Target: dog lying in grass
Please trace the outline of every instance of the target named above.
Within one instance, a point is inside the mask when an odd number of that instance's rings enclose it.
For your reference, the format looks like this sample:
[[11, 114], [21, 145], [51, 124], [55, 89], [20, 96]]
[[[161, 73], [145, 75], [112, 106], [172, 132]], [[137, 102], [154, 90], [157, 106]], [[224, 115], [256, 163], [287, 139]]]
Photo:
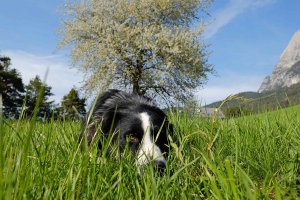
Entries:
[[164, 170], [166, 166], [166, 160], [169, 151], [168, 142], [168, 134], [172, 134], [173, 130], [172, 125], [170, 124], [166, 115], [162, 110], [157, 107], [148, 99], [134, 94], [130, 94], [117, 90], [109, 90], [98, 97], [94, 105], [94, 108], [90, 110], [89, 116], [86, 120], [84, 134], [81, 134], [81, 138], [86, 137], [88, 146], [93, 140], [97, 140], [99, 149], [101, 150], [103, 146], [101, 137], [112, 138], [112, 142], [118, 145], [120, 152], [123, 152], [127, 147], [130, 151], [134, 162], [137, 166], [140, 166], [152, 163], [160, 172]]

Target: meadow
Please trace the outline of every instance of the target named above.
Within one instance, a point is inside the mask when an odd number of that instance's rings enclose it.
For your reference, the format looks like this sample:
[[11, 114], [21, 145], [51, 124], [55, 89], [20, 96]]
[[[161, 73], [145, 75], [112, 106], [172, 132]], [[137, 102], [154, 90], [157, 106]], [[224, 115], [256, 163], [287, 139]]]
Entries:
[[0, 125], [0, 199], [7, 199], [300, 199], [300, 189], [300, 105], [264, 114], [228, 119], [205, 118], [198, 116], [191, 116], [187, 113], [170, 113], [170, 119], [174, 126], [175, 131], [170, 143], [171, 149], [166, 172], [162, 177], [151, 167], [144, 167], [143, 172], [140, 176], [127, 153], [122, 156], [107, 156], [103, 153], [97, 151], [97, 145], [93, 144], [90, 148], [83, 148], [78, 145], [78, 137], [81, 127], [79, 122], [50, 121], [44, 123], [34, 120], [2, 121]]

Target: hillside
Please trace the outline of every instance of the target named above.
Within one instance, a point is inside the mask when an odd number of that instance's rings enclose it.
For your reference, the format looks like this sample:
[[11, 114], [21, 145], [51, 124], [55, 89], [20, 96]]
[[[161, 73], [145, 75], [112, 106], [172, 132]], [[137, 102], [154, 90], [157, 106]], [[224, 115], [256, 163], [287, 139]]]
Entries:
[[266, 117], [270, 119], [276, 118], [278, 119], [282, 118], [286, 118], [286, 115], [290, 116], [290, 117], [295, 115], [296, 118], [299, 118], [298, 113], [300, 113], [300, 105], [294, 105], [296, 106], [291, 106], [287, 108], [281, 109], [274, 111], [273, 111], [266, 113], [262, 113], [255, 116], [256, 117], [258, 118], [262, 117]]
[[[256, 99], [260, 98], [264, 96], [264, 94], [260, 94], [262, 93], [247, 91], [249, 92], [244, 92], [236, 94], [237, 96], [242, 97], [249, 99]], [[233, 106], [240, 105], [241, 102], [237, 100], [233, 100], [229, 102], [224, 105], [225, 106]], [[206, 107], [219, 107], [221, 104], [223, 100], [215, 102], [214, 102], [205, 106]]]
[[[285, 88], [271, 91], [262, 93], [252, 92], [245, 92], [237, 94], [236, 93], [237, 96], [246, 98], [251, 100], [252, 101], [247, 103], [237, 100], [233, 100], [229, 102], [224, 104], [223, 109], [226, 109], [232, 107], [241, 107], [247, 110], [252, 113], [255, 113], [274, 110], [278, 108], [282, 108], [298, 104], [300, 103], [300, 83]], [[218, 101], [208, 105], [205, 107], [218, 107], [221, 105], [222, 101]]]

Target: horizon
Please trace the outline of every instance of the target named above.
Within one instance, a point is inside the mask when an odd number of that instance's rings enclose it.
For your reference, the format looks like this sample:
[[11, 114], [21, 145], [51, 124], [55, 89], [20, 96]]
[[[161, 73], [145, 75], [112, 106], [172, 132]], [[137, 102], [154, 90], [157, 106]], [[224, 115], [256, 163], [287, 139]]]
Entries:
[[[207, 50], [211, 53], [207, 61], [212, 65], [219, 76], [209, 75], [207, 84], [203, 85], [203, 89], [199, 89], [196, 95], [199, 101], [209, 104], [223, 99], [230, 95], [248, 91], [257, 92], [264, 78], [271, 74], [282, 53], [288, 44], [294, 33], [300, 29], [300, 20], [298, 13], [300, 6], [300, 1], [291, 0], [289, 4], [282, 0], [224, 0], [213, 3], [209, 9], [210, 16], [209, 23], [204, 32], [204, 41], [209, 46]], [[83, 76], [72, 67], [68, 49], [57, 49], [61, 35], [56, 32], [62, 27], [61, 20], [63, 16], [61, 11], [62, 2], [57, 0], [50, 1], [42, 0], [37, 2], [33, 0], [25, 0], [21, 2], [13, 0], [1, 3], [4, 9], [0, 14], [0, 55], [10, 57], [12, 61], [12, 67], [16, 68], [21, 74], [25, 85], [38, 74], [42, 79], [49, 67], [49, 73], [46, 83], [53, 88], [55, 102], [59, 103], [62, 98], [74, 86], [78, 88], [82, 85]]]

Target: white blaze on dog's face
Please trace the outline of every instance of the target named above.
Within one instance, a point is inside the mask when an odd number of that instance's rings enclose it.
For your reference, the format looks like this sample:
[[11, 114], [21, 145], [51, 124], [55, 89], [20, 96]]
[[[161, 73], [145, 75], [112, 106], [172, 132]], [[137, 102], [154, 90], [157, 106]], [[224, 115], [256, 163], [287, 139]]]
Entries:
[[164, 165], [166, 164], [166, 160], [162, 154], [162, 152], [160, 148], [155, 144], [155, 139], [151, 134], [151, 125], [150, 116], [146, 113], [144, 112], [140, 114], [140, 118], [142, 123], [142, 127], [144, 131], [144, 135], [138, 151], [137, 164], [139, 165], [143, 165], [148, 163], [152, 161], [155, 163], [160, 163], [160, 165]]

